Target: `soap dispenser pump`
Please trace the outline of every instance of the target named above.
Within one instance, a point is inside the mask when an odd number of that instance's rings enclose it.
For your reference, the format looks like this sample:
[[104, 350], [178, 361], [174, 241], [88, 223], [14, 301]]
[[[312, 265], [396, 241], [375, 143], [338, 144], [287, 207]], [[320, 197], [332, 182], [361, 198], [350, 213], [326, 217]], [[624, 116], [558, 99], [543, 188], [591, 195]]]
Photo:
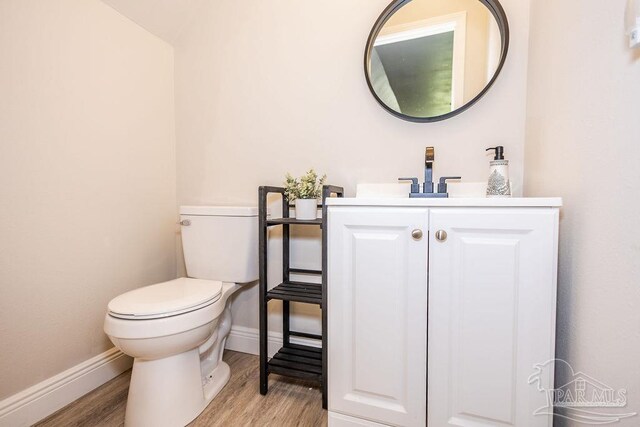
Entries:
[[507, 197], [511, 197], [511, 187], [509, 179], [509, 171], [508, 160], [505, 160], [504, 155], [504, 146], [497, 146], [495, 147], [487, 148], [486, 151], [494, 150], [495, 154], [494, 158], [490, 163], [489, 176], [486, 193], [486, 196], [490, 198]]

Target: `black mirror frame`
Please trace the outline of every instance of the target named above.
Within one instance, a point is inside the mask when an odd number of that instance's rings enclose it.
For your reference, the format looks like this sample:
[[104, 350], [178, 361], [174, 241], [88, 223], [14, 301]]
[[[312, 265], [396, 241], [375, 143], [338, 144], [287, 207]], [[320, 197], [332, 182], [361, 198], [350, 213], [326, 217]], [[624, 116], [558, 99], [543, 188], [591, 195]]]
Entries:
[[482, 98], [492, 86], [499, 75], [505, 63], [509, 46], [510, 34], [508, 22], [506, 14], [499, 0], [478, 0], [488, 8], [496, 20], [501, 34], [501, 42], [502, 46], [499, 64], [492, 78], [487, 84], [482, 91], [471, 100], [455, 110], [439, 116], [421, 118], [406, 115], [392, 109], [383, 102], [376, 93], [371, 82], [369, 74], [369, 66], [373, 45], [379, 33], [385, 24], [397, 10], [413, 0], [394, 0], [382, 13], [377, 20], [370, 33], [365, 50], [364, 65], [365, 78], [368, 86], [375, 99], [386, 111], [395, 116], [404, 120], [421, 123], [436, 122], [451, 118], [467, 110]]

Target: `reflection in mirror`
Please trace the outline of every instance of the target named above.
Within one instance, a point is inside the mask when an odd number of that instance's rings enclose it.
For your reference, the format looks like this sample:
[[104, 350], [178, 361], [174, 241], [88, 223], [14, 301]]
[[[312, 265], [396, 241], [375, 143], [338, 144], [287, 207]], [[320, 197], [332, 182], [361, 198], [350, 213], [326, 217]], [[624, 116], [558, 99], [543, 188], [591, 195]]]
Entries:
[[435, 121], [450, 117], [466, 109], [484, 94], [499, 72], [506, 56], [508, 41], [508, 28], [504, 12], [496, 0], [395, 0], [383, 14], [374, 28], [370, 37], [365, 59], [365, 67], [369, 85], [377, 99], [387, 110], [400, 117], [415, 121]]

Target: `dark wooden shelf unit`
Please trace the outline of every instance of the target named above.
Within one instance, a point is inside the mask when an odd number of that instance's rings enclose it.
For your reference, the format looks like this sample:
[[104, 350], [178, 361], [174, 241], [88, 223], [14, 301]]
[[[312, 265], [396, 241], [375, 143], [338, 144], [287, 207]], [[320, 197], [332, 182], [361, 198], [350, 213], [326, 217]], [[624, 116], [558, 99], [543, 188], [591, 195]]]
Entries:
[[[326, 288], [327, 246], [326, 224], [327, 218], [326, 199], [332, 196], [343, 197], [344, 193], [343, 188], [325, 184], [322, 195], [322, 217], [315, 220], [299, 220], [289, 217], [290, 204], [286, 198], [284, 187], [259, 186], [259, 249], [260, 297], [259, 305], [260, 327], [260, 393], [264, 395], [268, 390], [268, 375], [272, 373], [292, 377], [318, 381], [322, 387], [323, 408], [327, 408], [327, 312], [326, 307], [327, 297]], [[322, 270], [290, 268], [290, 231], [292, 225], [320, 226], [322, 233]], [[291, 302], [314, 304], [320, 306], [322, 313], [322, 334], [313, 334], [290, 330], [290, 306]], [[275, 226], [282, 226], [283, 254], [283, 281], [272, 289], [268, 289], [267, 265], [268, 261], [267, 245], [268, 229]], [[283, 320], [283, 346], [270, 360], [268, 356], [268, 303], [272, 300], [281, 300]], [[280, 194], [282, 201], [282, 218], [270, 218], [267, 214], [268, 195], [273, 193]], [[291, 337], [305, 338], [320, 341], [321, 347], [308, 346], [291, 343]], [[321, 283], [291, 280], [290, 274], [314, 276], [321, 276]]]

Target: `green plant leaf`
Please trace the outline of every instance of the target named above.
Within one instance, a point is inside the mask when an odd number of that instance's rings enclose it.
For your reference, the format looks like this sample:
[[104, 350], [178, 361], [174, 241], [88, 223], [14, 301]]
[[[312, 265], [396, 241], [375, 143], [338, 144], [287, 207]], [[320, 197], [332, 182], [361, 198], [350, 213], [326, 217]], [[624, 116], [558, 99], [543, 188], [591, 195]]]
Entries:
[[321, 197], [322, 193], [322, 188], [326, 180], [326, 174], [319, 179], [317, 174], [313, 168], [300, 178], [294, 178], [288, 172], [285, 176], [285, 194], [289, 202], [293, 202], [297, 199], [317, 199]]

